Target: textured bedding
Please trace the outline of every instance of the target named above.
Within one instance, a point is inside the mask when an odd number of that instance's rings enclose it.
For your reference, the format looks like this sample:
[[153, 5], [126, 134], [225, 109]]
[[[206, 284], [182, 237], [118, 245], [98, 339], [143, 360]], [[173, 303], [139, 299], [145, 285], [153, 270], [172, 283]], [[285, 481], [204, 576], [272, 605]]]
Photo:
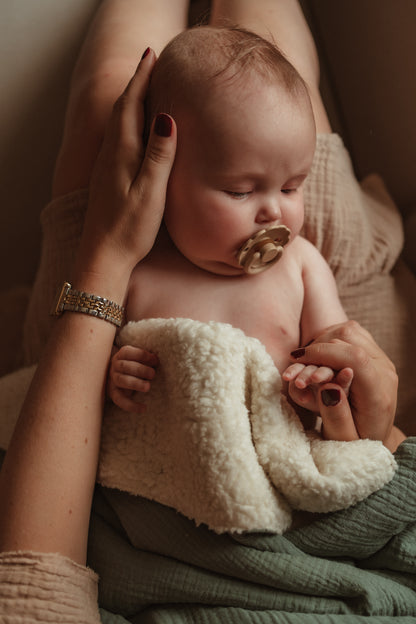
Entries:
[[[362, 502], [348, 509], [320, 517], [312, 523], [279, 535], [256, 533], [241, 535], [216, 535], [205, 527], [200, 527], [169, 508], [113, 490], [100, 489], [97, 493], [91, 527], [89, 563], [100, 576], [99, 597], [101, 607], [108, 612], [124, 616], [128, 621], [149, 624], [228, 624], [232, 623], [285, 624], [378, 624], [391, 623], [393, 616], [398, 622], [414, 622], [416, 617], [416, 494], [415, 482], [416, 439], [410, 438], [400, 446], [396, 455], [399, 468], [391, 482]], [[121, 622], [102, 611], [103, 623]]]
[[[416, 492], [414, 475], [416, 466], [416, 438], [408, 438], [395, 453], [398, 469], [390, 483], [363, 501], [348, 509], [316, 518], [282, 535], [255, 533], [240, 535], [219, 535], [192, 522], [168, 507], [115, 490], [98, 487], [93, 502], [89, 543], [88, 563], [100, 576], [98, 592], [101, 620], [103, 624], [288, 624], [388, 624], [394, 617], [399, 624], [414, 623], [416, 616]], [[6, 615], [5, 624], [31, 624], [35, 621], [72, 624], [97, 624], [100, 620], [95, 608], [97, 578], [92, 572], [56, 555], [20, 554], [0, 555], [0, 612]]]

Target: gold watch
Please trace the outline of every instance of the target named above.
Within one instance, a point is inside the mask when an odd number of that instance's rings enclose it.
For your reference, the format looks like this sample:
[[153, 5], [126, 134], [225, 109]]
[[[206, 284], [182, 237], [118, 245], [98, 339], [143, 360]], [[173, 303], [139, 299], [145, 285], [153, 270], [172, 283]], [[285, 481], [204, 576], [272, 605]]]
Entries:
[[112, 301], [100, 296], [72, 289], [71, 283], [65, 282], [64, 283], [58, 294], [52, 310], [51, 314], [56, 315], [60, 315], [65, 311], [79, 312], [93, 316], [107, 321], [119, 327], [121, 326], [124, 314], [124, 308]]

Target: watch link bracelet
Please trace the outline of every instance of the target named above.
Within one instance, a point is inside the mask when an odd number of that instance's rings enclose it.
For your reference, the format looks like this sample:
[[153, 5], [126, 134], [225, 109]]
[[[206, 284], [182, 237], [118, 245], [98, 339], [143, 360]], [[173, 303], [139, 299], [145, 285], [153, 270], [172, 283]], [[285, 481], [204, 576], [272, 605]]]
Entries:
[[124, 314], [124, 308], [112, 301], [100, 296], [72, 289], [71, 283], [65, 282], [59, 292], [52, 311], [52, 315], [60, 315], [65, 311], [77, 312], [87, 314], [105, 320], [119, 327], [121, 326]]

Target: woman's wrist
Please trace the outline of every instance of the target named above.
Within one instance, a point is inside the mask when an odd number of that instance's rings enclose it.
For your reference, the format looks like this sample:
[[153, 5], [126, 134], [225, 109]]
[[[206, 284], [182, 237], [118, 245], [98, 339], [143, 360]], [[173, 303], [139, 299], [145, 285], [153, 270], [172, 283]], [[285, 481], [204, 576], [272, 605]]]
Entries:
[[122, 305], [125, 299], [132, 269], [131, 263], [105, 250], [103, 253], [86, 253], [80, 252], [77, 257], [76, 261], [70, 276], [68, 276], [73, 288], [104, 297]]

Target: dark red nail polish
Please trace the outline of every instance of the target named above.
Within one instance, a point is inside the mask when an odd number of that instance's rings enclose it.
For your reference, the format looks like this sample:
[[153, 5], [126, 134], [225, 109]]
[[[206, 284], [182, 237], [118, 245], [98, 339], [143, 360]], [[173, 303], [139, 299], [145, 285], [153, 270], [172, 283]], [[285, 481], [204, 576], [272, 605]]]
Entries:
[[305, 354], [305, 348], [300, 348], [291, 352], [291, 356], [296, 359], [304, 356]]
[[164, 113], [159, 113], [156, 118], [154, 126], [154, 132], [159, 136], [163, 137], [167, 137], [171, 136], [172, 130], [172, 120], [170, 116]]
[[142, 60], [148, 55], [150, 51], [150, 47], [147, 47], [142, 56], [141, 59]]
[[322, 390], [321, 395], [322, 401], [326, 407], [334, 407], [340, 402], [341, 398], [340, 390], [335, 388], [331, 389], [326, 389]]

